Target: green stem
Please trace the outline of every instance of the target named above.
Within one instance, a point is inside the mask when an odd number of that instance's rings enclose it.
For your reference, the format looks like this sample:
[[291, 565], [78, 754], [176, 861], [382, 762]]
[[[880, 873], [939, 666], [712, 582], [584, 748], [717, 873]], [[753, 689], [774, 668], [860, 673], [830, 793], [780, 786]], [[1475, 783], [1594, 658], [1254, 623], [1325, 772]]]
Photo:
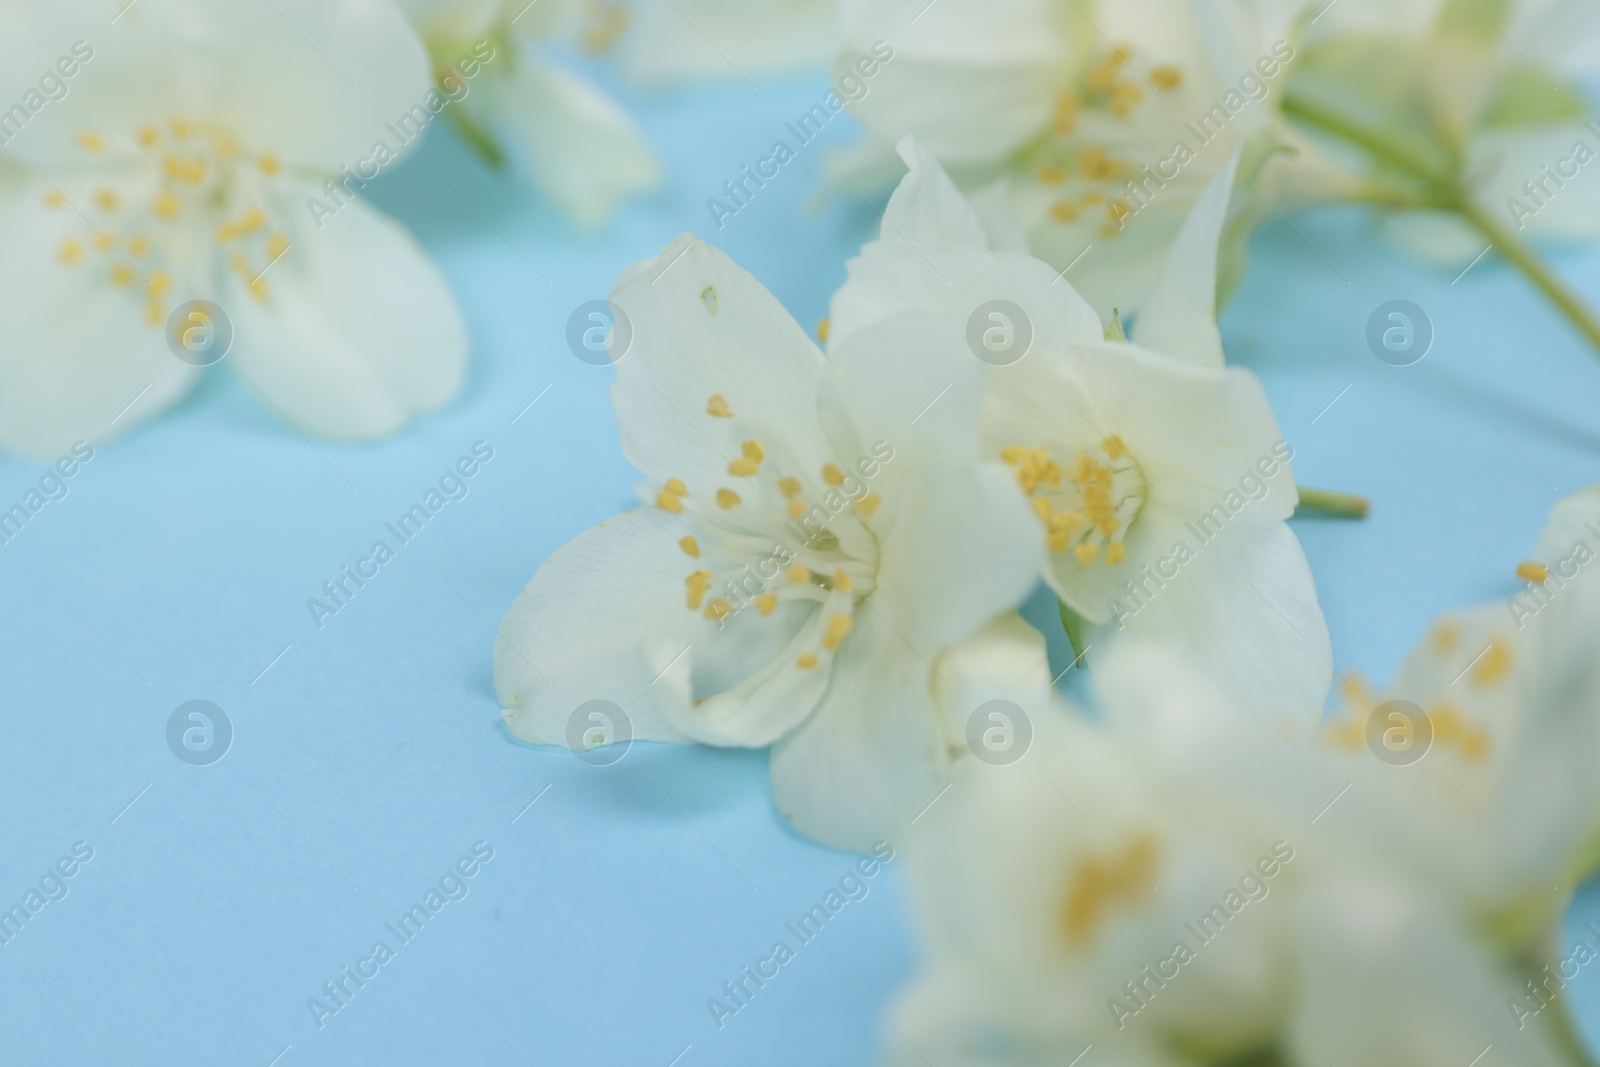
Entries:
[[1433, 186], [1447, 185], [1451, 180], [1439, 172], [1433, 165], [1402, 142], [1363, 126], [1357, 121], [1298, 95], [1290, 94], [1284, 101], [1283, 110], [1286, 115], [1323, 130], [1366, 150], [1369, 154], [1388, 162]]
[[1600, 349], [1600, 320], [1582, 299], [1561, 280], [1527, 243], [1520, 239], [1517, 234], [1475, 202], [1463, 196], [1454, 209], [1469, 223], [1509, 262], [1543, 292], [1596, 347]]
[[1518, 234], [1486, 210], [1463, 188], [1458, 167], [1442, 172], [1408, 146], [1335, 111], [1300, 96], [1289, 95], [1282, 106], [1286, 115], [1337, 137], [1398, 168], [1424, 183], [1428, 191], [1421, 196], [1397, 195], [1401, 199], [1411, 199], [1416, 206], [1436, 208], [1459, 216], [1542, 292], [1595, 347], [1600, 350], [1600, 320], [1589, 307]]
[[1308, 513], [1338, 518], [1364, 519], [1369, 515], [1370, 506], [1367, 499], [1357, 495], [1303, 487], [1299, 488], [1299, 502], [1296, 513]]

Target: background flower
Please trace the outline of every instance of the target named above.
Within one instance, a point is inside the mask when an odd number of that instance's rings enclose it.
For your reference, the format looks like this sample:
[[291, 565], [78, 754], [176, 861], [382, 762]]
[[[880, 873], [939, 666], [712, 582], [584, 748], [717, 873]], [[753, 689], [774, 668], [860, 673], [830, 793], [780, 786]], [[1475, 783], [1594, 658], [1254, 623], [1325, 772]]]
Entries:
[[[31, 116], [5, 143], [15, 176], [0, 187], [0, 211], [9, 237], [0, 251], [0, 314], [12, 332], [0, 355], [0, 442], [38, 455], [124, 431], [183, 398], [196, 379], [195, 368], [174, 354], [188, 323], [168, 321], [179, 304], [199, 298], [221, 305], [235, 335], [229, 362], [273, 408], [304, 431], [340, 438], [379, 437], [452, 400], [462, 380], [466, 351], [465, 328], [443, 278], [405, 230], [359, 201], [347, 170], [374, 158], [387, 121], [421, 99], [429, 84], [424, 55], [404, 19], [388, 4], [360, 2], [213, 5], [186, 0], [144, 0], [109, 26], [92, 3], [0, 5], [0, 67], [50, 71], [75, 39], [70, 90]], [[313, 200], [339, 205], [334, 219], [308, 209]], [[300, 34], [309, 29], [325, 44], [321, 57]], [[396, 144], [385, 148], [385, 161], [405, 152]]]

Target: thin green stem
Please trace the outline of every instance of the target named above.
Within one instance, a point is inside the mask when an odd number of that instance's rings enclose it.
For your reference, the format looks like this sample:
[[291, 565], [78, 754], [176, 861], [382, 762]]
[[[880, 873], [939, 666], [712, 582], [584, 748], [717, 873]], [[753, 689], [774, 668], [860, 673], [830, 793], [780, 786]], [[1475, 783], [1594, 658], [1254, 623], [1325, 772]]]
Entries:
[[1357, 495], [1311, 488], [1301, 486], [1299, 490], [1299, 502], [1296, 513], [1308, 513], [1337, 518], [1364, 519], [1368, 516], [1370, 508], [1369, 501], [1365, 498]]
[[1543, 292], [1596, 347], [1600, 349], [1600, 321], [1590, 307], [1510, 228], [1469, 198], [1463, 197], [1455, 207], [1456, 211], [1484, 237], [1501, 255]]
[[1433, 186], [1449, 184], [1450, 178], [1442, 174], [1428, 161], [1405, 144], [1383, 133], [1364, 126], [1357, 121], [1296, 94], [1289, 94], [1283, 104], [1283, 112], [1290, 117], [1323, 130], [1366, 150], [1370, 155], [1388, 162]]
[[[1428, 207], [1458, 215], [1543, 293], [1594, 346], [1600, 350], [1600, 318], [1518, 234], [1476, 202], [1464, 185], [1458, 162], [1442, 172], [1408, 146], [1337, 111], [1292, 93], [1284, 101], [1284, 114], [1363, 149], [1374, 158], [1389, 163], [1422, 182], [1427, 189], [1421, 195], [1402, 194], [1396, 199], [1409, 200], [1417, 207]], [[1370, 200], [1365, 194], [1357, 199]]]

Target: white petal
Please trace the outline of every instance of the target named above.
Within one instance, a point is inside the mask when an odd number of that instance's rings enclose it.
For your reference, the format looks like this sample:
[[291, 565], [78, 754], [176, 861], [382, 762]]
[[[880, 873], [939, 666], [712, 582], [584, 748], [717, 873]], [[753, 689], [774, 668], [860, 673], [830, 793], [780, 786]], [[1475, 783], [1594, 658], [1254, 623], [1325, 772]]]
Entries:
[[897, 152], [908, 168], [908, 173], [895, 189], [884, 211], [880, 239], [887, 242], [902, 241], [912, 244], [951, 244], [982, 248], [991, 247], [985, 225], [930, 151], [912, 135], [907, 135], [897, 145]]
[[1554, 1012], [1531, 1021], [1520, 1031], [1507, 1002], [1528, 999], [1516, 980], [1430, 899], [1382, 884], [1343, 881], [1316, 886], [1301, 904], [1296, 940], [1302, 949], [1295, 978], [1295, 1003], [1278, 1002], [1295, 1022], [1286, 1039], [1294, 1063], [1328, 1062], [1376, 1067], [1406, 1067], [1426, 1063], [1469, 1063], [1489, 1051], [1523, 1067], [1555, 1067], [1572, 1061], [1557, 1051]]
[[1221, 366], [1224, 361], [1222, 342], [1216, 320], [1218, 248], [1229, 208], [1242, 147], [1237, 148], [1209, 185], [1178, 233], [1156, 286], [1139, 311], [1131, 337], [1143, 347], [1204, 365]]
[[995, 615], [1016, 605], [1034, 587], [1042, 560], [1037, 522], [1010, 474], [997, 464], [980, 464], [978, 418], [983, 399], [984, 367], [967, 349], [959, 331], [944, 321], [926, 316], [907, 315], [849, 335], [830, 359], [819, 410], [838, 456], [866, 455], [882, 441], [895, 451], [892, 461], [884, 462], [877, 492], [884, 502], [868, 522], [880, 546], [877, 591], [871, 601], [925, 657], [966, 638]]
[[629, 74], [650, 84], [673, 84], [711, 79], [739, 80], [767, 73], [825, 66], [838, 49], [837, 3], [833, 0], [651, 0], [639, 6], [624, 61]]
[[672, 627], [684, 613], [684, 558], [675, 543], [683, 529], [669, 515], [654, 508], [641, 508], [617, 516], [589, 530], [558, 550], [542, 565], [504, 617], [495, 650], [495, 684], [509, 727], [520, 737], [533, 743], [567, 745], [570, 718], [590, 700], [607, 700], [619, 705], [631, 721], [633, 737], [640, 740], [685, 741], [662, 717], [644, 647], [649, 638]]
[[[632, 343], [617, 364], [612, 396], [625, 455], [633, 465], [658, 480], [681, 477], [693, 494], [709, 494], [729, 481], [728, 462], [741, 454], [741, 439], [756, 427], [767, 450], [781, 448], [793, 468], [816, 473], [832, 455], [816, 423], [815, 393], [823, 361], [821, 352], [776, 299], [762, 285], [720, 251], [687, 234], [678, 238], [659, 257], [632, 265], [618, 281], [612, 296], [631, 322]], [[712, 417], [706, 409], [712, 395], [724, 397], [735, 417]]]
[[[305, 223], [292, 230], [291, 249], [261, 277], [268, 294], [265, 300], [250, 297], [236, 278], [221, 302], [233, 321], [236, 341], [229, 361], [278, 412], [303, 431], [333, 438], [366, 439], [394, 433], [418, 414], [442, 408], [456, 396], [464, 376], [467, 342], [465, 326], [445, 279], [405, 229], [360, 201], [351, 201], [318, 230]], [[299, 217], [298, 207], [285, 203], [278, 217]]]
[[1287, 525], [1264, 514], [1239, 514], [1210, 542], [1191, 537], [1195, 553], [1188, 563], [1174, 566], [1175, 576], [1161, 584], [1147, 583], [1142, 605], [1132, 597], [1122, 599], [1128, 610], [1117, 620], [1087, 628], [1086, 640], [1104, 652], [1113, 642], [1136, 639], [1162, 640], [1184, 650], [1239, 705], [1255, 715], [1314, 721], [1321, 716], [1333, 674], [1331, 644], [1308, 564], [1297, 539]]
[[1062, 17], [1048, 0], [998, 0], [982, 5], [962, 3], [925, 5], [925, 0], [849, 0], [840, 11], [845, 41], [842, 55], [852, 57], [869, 52], [876, 42], [886, 42], [894, 57], [882, 65], [866, 96], [853, 105], [865, 124], [885, 140], [915, 134], [947, 165], [991, 162], [1008, 155], [1044, 127], [1051, 116], [1056, 94], [1069, 77], [1070, 45]]
[[828, 692], [808, 720], [772, 747], [771, 775], [777, 809], [803, 833], [834, 848], [867, 851], [878, 842], [897, 840], [916, 813], [935, 797], [941, 785], [945, 741], [930, 691], [932, 669], [884, 619], [868, 609], [859, 614], [857, 624], [839, 651]]
[[[1004, 766], [1010, 766], [1011, 744], [1022, 744], [1033, 733], [1033, 723], [1066, 713], [1055, 704], [1045, 638], [1013, 611], [995, 619], [965, 641], [945, 651], [936, 659], [935, 702], [942, 714], [945, 735], [958, 755], [967, 749], [969, 725], [976, 716], [984, 729], [997, 729], [990, 751], [1000, 751]], [[1028, 721], [1025, 726], [977, 713], [992, 701], [1003, 701], [1015, 706]], [[1025, 758], [1028, 748], [1017, 750], [1017, 758]]]
[[[760, 617], [758, 612], [741, 611], [730, 620], [729, 631], [700, 637], [677, 635], [687, 629], [679, 622], [673, 636], [655, 636], [647, 647], [647, 659], [657, 677], [658, 700], [668, 723], [689, 739], [720, 746], [763, 747], [779, 740], [808, 716], [829, 686], [834, 658], [819, 650], [827, 614], [808, 604], [780, 608], [772, 618]], [[798, 655], [809, 652], [822, 658], [818, 667], [807, 670], [796, 665]]]
[[[1580, 490], [1560, 500], [1552, 507], [1547, 524], [1540, 537], [1533, 559], [1554, 569], [1564, 560], [1575, 555], [1575, 548], [1582, 543], [1591, 552], [1600, 551], [1600, 485], [1593, 485]], [[1557, 578], [1570, 577], [1557, 571]]]
[[640, 128], [621, 106], [590, 83], [524, 49], [512, 74], [494, 83], [501, 127], [511, 136], [515, 156], [543, 192], [580, 226], [598, 226], [610, 217], [623, 199], [654, 188], [660, 182], [661, 169]]
[[236, 0], [223, 6], [198, 0], [140, 0], [119, 14], [113, 26], [102, 4], [65, 0], [47, 5], [8, 4], [8, 28], [0, 47], [0, 69], [46, 71], [77, 38], [93, 49], [93, 56], [69, 82], [70, 93], [41, 113], [11, 148], [38, 162], [84, 161], [74, 139], [86, 131], [131, 147], [135, 130], [145, 122], [163, 126], [172, 119], [215, 124], [252, 152], [274, 151], [284, 162], [333, 171], [369, 153], [388, 122], [423, 100], [431, 84], [427, 55], [405, 17], [387, 0]]
[[0, 245], [0, 318], [8, 333], [0, 348], [0, 445], [38, 457], [56, 457], [77, 441], [98, 442], [128, 431], [184, 398], [199, 372], [175, 357], [165, 341], [164, 322], [151, 327], [143, 319], [144, 305], [133, 291], [114, 287], [107, 278], [113, 261], [88, 251], [82, 261], [71, 265], [58, 261], [58, 248], [65, 234], [79, 232], [78, 221], [66, 207], [53, 211], [43, 206], [44, 183], [12, 177], [0, 193], [0, 231], [7, 235]]

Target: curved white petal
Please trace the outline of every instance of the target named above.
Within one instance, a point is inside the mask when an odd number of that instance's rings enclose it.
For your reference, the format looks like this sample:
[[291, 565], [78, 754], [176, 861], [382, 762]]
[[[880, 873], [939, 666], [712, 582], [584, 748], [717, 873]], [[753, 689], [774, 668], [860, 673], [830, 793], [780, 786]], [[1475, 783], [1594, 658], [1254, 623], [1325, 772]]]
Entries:
[[1320, 718], [1333, 676], [1331, 643], [1310, 570], [1298, 541], [1286, 524], [1265, 514], [1237, 516], [1209, 542], [1193, 536], [1194, 556], [1165, 581], [1143, 583], [1149, 593], [1119, 600], [1127, 608], [1108, 623], [1086, 627], [1086, 640], [1104, 651], [1115, 642], [1133, 639], [1160, 640], [1184, 649], [1225, 692], [1254, 715], [1312, 721]]
[[[767, 446], [782, 448], [791, 468], [816, 472], [831, 454], [814, 417], [816, 390], [824, 359], [817, 347], [770, 292], [723, 253], [687, 233], [668, 246], [659, 257], [632, 265], [619, 279], [611, 297], [628, 318], [633, 340], [617, 364], [612, 396], [625, 455], [633, 465], [657, 480], [680, 477], [693, 495], [707, 495], [730, 481], [727, 468], [753, 426]], [[710, 415], [707, 406], [714, 395], [723, 398], [732, 417]]]
[[496, 690], [508, 725], [517, 736], [534, 743], [568, 745], [570, 721], [580, 707], [592, 700], [610, 700], [630, 718], [633, 737], [640, 740], [686, 741], [662, 716], [644, 646], [651, 638], [683, 616], [683, 558], [674, 544], [683, 531], [670, 515], [653, 508], [641, 508], [617, 516], [589, 530], [555, 552], [536, 573], [502, 620], [494, 654]]
[[[233, 322], [235, 341], [229, 361], [278, 412], [303, 431], [341, 439], [368, 439], [393, 433], [418, 414], [442, 408], [456, 396], [464, 377], [467, 346], [465, 325], [446, 281], [409, 233], [397, 223], [359, 201], [351, 201], [318, 229], [305, 222], [292, 229], [291, 248], [258, 279], [267, 287], [264, 300], [247, 295], [242, 278], [232, 276], [220, 300]], [[299, 206], [284, 205], [281, 217], [298, 217]]]
[[515, 70], [491, 83], [499, 113], [497, 125], [510, 136], [516, 158], [535, 183], [562, 211], [583, 227], [598, 226], [609, 218], [625, 198], [650, 190], [660, 183], [661, 169], [640, 128], [621, 106], [592, 84], [525, 49], [517, 57]]
[[831, 357], [818, 408], [838, 456], [866, 455], [882, 441], [895, 451], [893, 460], [884, 464], [877, 493], [884, 502], [868, 523], [880, 545], [877, 591], [869, 601], [926, 656], [966, 638], [992, 617], [1018, 604], [1035, 584], [1042, 560], [1036, 521], [1011, 478], [998, 464], [981, 464], [978, 424], [986, 370], [950, 323], [928, 316], [906, 315], [848, 335]]
[[1149, 349], [1205, 365], [1221, 367], [1224, 361], [1222, 341], [1216, 319], [1218, 252], [1243, 146], [1239, 146], [1211, 182], [1178, 233], [1154, 290], [1140, 308], [1130, 339]]
[[830, 847], [867, 852], [877, 842], [897, 840], [914, 815], [938, 794], [946, 758], [945, 744], [930, 688], [934, 683], [932, 667], [885, 621], [869, 609], [861, 613], [855, 628], [840, 650], [828, 691], [809, 718], [772, 747], [771, 776], [777, 809], [802, 832]]

